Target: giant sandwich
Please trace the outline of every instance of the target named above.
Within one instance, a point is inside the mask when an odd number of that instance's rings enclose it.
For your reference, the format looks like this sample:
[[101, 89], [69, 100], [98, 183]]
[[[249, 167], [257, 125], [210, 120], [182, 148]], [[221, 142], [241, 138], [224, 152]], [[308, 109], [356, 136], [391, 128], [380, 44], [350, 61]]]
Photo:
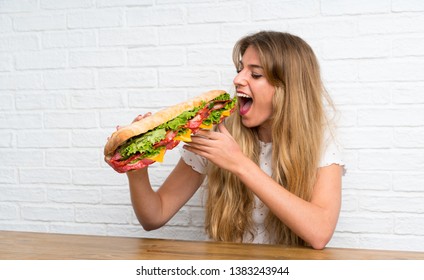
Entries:
[[155, 162], [162, 162], [165, 152], [174, 148], [182, 141], [187, 142], [191, 142], [191, 135], [201, 129], [210, 129], [232, 113], [235, 109], [236, 97], [232, 98], [229, 94], [221, 90], [212, 90], [186, 101], [159, 111], [152, 115], [135, 122], [114, 132], [109, 139], [104, 148], [105, 161], [117, 172], [122, 173], [132, 170], [143, 168]]

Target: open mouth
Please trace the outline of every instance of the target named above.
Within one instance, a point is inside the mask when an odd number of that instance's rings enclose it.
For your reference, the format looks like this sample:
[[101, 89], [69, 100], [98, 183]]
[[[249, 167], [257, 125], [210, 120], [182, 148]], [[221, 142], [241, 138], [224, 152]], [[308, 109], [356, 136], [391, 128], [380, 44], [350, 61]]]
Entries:
[[240, 115], [245, 115], [250, 109], [253, 103], [253, 99], [249, 95], [242, 93], [237, 93], [239, 107], [239, 111]]

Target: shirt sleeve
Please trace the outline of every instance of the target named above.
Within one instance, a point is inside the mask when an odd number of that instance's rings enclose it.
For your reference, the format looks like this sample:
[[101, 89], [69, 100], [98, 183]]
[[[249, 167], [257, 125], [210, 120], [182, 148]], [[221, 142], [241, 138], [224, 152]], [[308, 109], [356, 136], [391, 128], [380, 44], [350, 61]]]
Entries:
[[337, 164], [343, 167], [344, 174], [346, 172], [345, 165], [345, 164], [343, 160], [343, 150], [338, 141], [334, 133], [333, 133], [328, 130], [325, 133], [324, 146], [323, 151], [319, 165], [319, 167], [323, 167], [332, 165], [333, 164]]
[[180, 153], [182, 158], [186, 164], [190, 166], [197, 172], [204, 175], [206, 174], [206, 169], [208, 161], [208, 160], [194, 153], [184, 149], [181, 146], [180, 151]]

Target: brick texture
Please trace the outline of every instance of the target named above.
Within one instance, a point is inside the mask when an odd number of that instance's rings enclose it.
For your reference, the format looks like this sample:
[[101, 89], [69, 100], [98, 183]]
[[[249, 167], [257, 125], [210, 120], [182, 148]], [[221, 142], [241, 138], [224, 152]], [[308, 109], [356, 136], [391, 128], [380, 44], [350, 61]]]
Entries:
[[[0, 230], [16, 230], [104, 235], [135, 236], [203, 240], [203, 188], [198, 192], [167, 225], [157, 231], [145, 232], [139, 225], [131, 207], [126, 177], [112, 171], [103, 161], [102, 148], [115, 126], [128, 124], [136, 115], [174, 104], [209, 89], [220, 88], [231, 91], [235, 72], [231, 58], [232, 47], [239, 37], [259, 30], [270, 29], [290, 32], [303, 37], [314, 49], [321, 64], [322, 76], [339, 112], [339, 138], [345, 149], [346, 174], [343, 179], [343, 204], [338, 226], [329, 246], [424, 251], [424, 1], [408, 0], [302, 0], [298, 1], [256, 0], [249, 1], [107, 0], [3, 0], [0, 6]], [[165, 163], [153, 165], [150, 169], [152, 185], [157, 188], [180, 158], [177, 150], [167, 154]]]

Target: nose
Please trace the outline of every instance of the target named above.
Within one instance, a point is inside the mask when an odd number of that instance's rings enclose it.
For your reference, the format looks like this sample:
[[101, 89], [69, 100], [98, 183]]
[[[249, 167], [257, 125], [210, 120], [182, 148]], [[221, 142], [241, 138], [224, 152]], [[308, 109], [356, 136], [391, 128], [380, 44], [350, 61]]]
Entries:
[[247, 81], [245, 77], [244, 71], [242, 70], [243, 71], [238, 72], [236, 76], [235, 76], [233, 80], [233, 84], [237, 87], [238, 86], [243, 86], [247, 84]]

